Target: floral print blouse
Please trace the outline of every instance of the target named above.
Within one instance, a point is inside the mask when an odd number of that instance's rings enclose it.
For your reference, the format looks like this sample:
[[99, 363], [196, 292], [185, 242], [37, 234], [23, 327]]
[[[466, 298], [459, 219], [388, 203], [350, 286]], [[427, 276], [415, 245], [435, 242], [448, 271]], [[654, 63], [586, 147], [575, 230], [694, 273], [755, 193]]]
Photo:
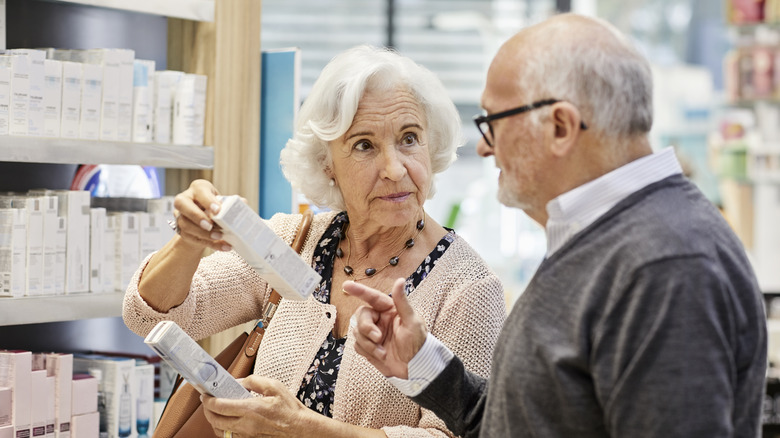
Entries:
[[[332, 417], [331, 409], [334, 399], [335, 387], [343, 353], [346, 337], [337, 340], [331, 332], [323, 343], [305, 377], [298, 392], [297, 396], [307, 407], [328, 417]], [[335, 216], [331, 224], [323, 235], [313, 254], [313, 267], [321, 276], [322, 280], [313, 293], [315, 299], [323, 303], [329, 303], [333, 268], [335, 261], [335, 253], [340, 240], [338, 235], [349, 220], [345, 211]], [[449, 231], [406, 281], [405, 292], [408, 296], [425, 279], [440, 257], [446, 250], [455, 237], [453, 229]]]

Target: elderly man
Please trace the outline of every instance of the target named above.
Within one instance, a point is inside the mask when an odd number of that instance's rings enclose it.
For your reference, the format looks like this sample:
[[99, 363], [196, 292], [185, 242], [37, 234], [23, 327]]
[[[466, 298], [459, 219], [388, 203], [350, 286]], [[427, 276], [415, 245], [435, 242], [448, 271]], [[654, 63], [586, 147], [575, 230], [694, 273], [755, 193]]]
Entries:
[[467, 436], [524, 437], [759, 437], [766, 368], [766, 324], [762, 296], [742, 246], [718, 212], [683, 174], [672, 149], [652, 152], [648, 137], [652, 122], [652, 84], [649, 64], [613, 27], [599, 20], [566, 13], [521, 31], [503, 45], [490, 66], [481, 104], [488, 113], [475, 119], [484, 137], [477, 146], [481, 156], [494, 156], [500, 172], [498, 198], [506, 205], [522, 209], [546, 229], [548, 247], [546, 258], [510, 313], [495, 348], [489, 381], [468, 372], [462, 362], [426, 332], [421, 320], [408, 305], [398, 281], [389, 296], [355, 283], [347, 284], [344, 289], [368, 303], [354, 314], [356, 349], [414, 401], [438, 414], [453, 432]]

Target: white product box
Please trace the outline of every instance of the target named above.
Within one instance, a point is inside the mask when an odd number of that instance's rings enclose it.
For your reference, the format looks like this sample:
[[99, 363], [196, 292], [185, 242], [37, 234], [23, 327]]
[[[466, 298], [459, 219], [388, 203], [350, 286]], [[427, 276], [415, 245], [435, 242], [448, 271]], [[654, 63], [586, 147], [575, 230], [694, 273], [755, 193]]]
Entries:
[[55, 380], [54, 403], [54, 434], [56, 438], [70, 438], [70, 424], [72, 413], [73, 359], [72, 354], [67, 354], [49, 353], [46, 358], [47, 375], [52, 376]]
[[212, 357], [173, 321], [160, 321], [152, 330], [144, 340], [158, 355], [174, 368], [192, 385], [203, 394], [207, 394], [220, 398], [238, 399], [251, 397], [250, 393]]
[[65, 294], [89, 292], [89, 239], [90, 217], [90, 193], [86, 191], [68, 190], [57, 190], [59, 210], [59, 215], [65, 217], [67, 222], [66, 245], [66, 261]]
[[57, 60], [47, 59], [44, 62], [44, 86], [43, 90], [44, 124], [43, 135], [47, 137], [59, 137], [61, 129], [62, 101], [63, 89], [63, 69], [62, 62]]
[[61, 122], [60, 136], [64, 138], [79, 138], [80, 132], [81, 102], [83, 74], [83, 64], [69, 61], [62, 61], [63, 77], [62, 81]]
[[194, 140], [193, 144], [198, 145], [204, 145], [206, 103], [208, 78], [204, 75], [195, 75], [194, 86]]
[[140, 241], [139, 214], [136, 212], [115, 212], [110, 214], [119, 218], [118, 222], [115, 222], [116, 227], [115, 272], [115, 280], [114, 289], [119, 290], [125, 290], [133, 275], [140, 265]]
[[136, 365], [135, 371], [136, 397], [136, 422], [134, 423], [135, 431], [138, 436], [152, 436], [154, 431], [155, 424], [153, 420], [155, 368], [153, 364], [145, 363], [147, 364]]
[[12, 59], [9, 55], [0, 55], [0, 135], [6, 135], [9, 133], [10, 117], [11, 90]]
[[134, 61], [133, 84], [133, 106], [132, 141], [142, 143], [152, 142], [152, 106], [153, 90], [155, 66], [155, 61], [137, 59]]
[[90, 208], [90, 284], [89, 288], [91, 292], [96, 293], [107, 292], [111, 290], [106, 289], [103, 277], [104, 273], [103, 267], [106, 257], [104, 253], [105, 246], [107, 213], [105, 208]]
[[176, 235], [175, 231], [169, 226], [167, 226], [167, 221], [174, 219], [173, 213], [174, 209], [174, 196], [161, 196], [163, 197], [147, 200], [147, 212], [158, 214], [160, 219], [160, 232], [158, 246], [160, 248], [166, 244], [171, 239]]
[[121, 229], [122, 220], [121, 216], [107, 213], [106, 222], [103, 253], [104, 257], [102, 266], [103, 272], [102, 278], [103, 286], [102, 290], [109, 292], [124, 289], [117, 289], [115, 286], [117, 274], [117, 258], [116, 253], [118, 248], [117, 243], [119, 236], [118, 230]]
[[136, 422], [134, 401], [135, 397], [134, 378], [135, 360], [116, 357], [110, 357], [95, 355], [75, 355], [74, 360], [74, 372], [85, 372], [92, 368], [100, 370], [102, 375], [98, 391], [102, 391], [105, 396], [108, 438], [130, 437], [135, 438], [136, 435], [132, 426]]
[[54, 376], [47, 376], [45, 386], [47, 398], [44, 402], [46, 406], [46, 416], [45, 437], [50, 438], [55, 438], [55, 432], [56, 411], [55, 400], [55, 394], [56, 388]]
[[9, 425], [10, 426], [0, 426], [0, 438], [14, 438], [14, 427]]
[[284, 298], [294, 300], [306, 300], [322, 278], [293, 249], [270, 229], [263, 219], [236, 195], [222, 197], [221, 211], [212, 218], [224, 231], [224, 240], [231, 244], [236, 251], [240, 255]]
[[26, 285], [26, 271], [27, 225], [26, 210], [18, 208], [0, 208], [0, 296], [19, 297], [24, 296]]
[[28, 120], [28, 130], [27, 135], [34, 136], [42, 136], [44, 131], [44, 105], [43, 101], [44, 97], [44, 63], [46, 56], [46, 52], [42, 50], [28, 49], [12, 49], [7, 53], [28, 55], [29, 64], [29, 89]]
[[57, 233], [55, 238], [56, 244], [56, 257], [55, 262], [58, 267], [55, 271], [55, 287], [56, 295], [61, 295], [65, 294], [66, 284], [67, 256], [67, 218], [63, 216], [58, 216], [57, 229]]
[[0, 387], [0, 426], [6, 426], [11, 425], [12, 417], [12, 389], [9, 387]]
[[172, 104], [175, 88], [180, 79], [184, 76], [183, 72], [167, 70], [155, 72], [154, 81], [153, 114], [153, 143], [171, 143]]
[[[40, 437], [45, 435], [48, 410], [47, 401], [49, 398], [47, 391], [47, 373], [44, 368], [43, 370], [35, 370], [31, 371], [31, 387], [30, 391], [31, 405], [31, 421], [32, 437]], [[53, 392], [50, 398], [53, 403]], [[55, 389], [52, 385], [51, 390]]]
[[98, 403], [99, 379], [92, 376], [92, 375], [81, 372], [72, 373], [71, 386], [71, 416], [75, 416], [98, 411]]
[[195, 144], [195, 75], [191, 74], [185, 74], [176, 85], [173, 100], [172, 131], [172, 143], [177, 144], [188, 145]]
[[117, 139], [121, 141], [132, 141], [133, 107], [133, 81], [135, 52], [130, 49], [115, 49], [118, 53], [119, 61], [118, 100]]
[[99, 436], [99, 412], [93, 412], [72, 417], [72, 423], [71, 436], [74, 438], [95, 438]]
[[[103, 67], [100, 65], [88, 64], [82, 64], [81, 101], [81, 112], [80, 119], [79, 138], [86, 139], [99, 139], [101, 132], [101, 111], [103, 82]], [[104, 122], [106, 127], [111, 126], [110, 117], [108, 122]]]
[[9, 134], [14, 135], [27, 135], [29, 128], [29, 119], [28, 114], [30, 101], [29, 97], [30, 89], [30, 60], [28, 56], [23, 54], [11, 54], [11, 80], [10, 117]]
[[43, 205], [42, 197], [18, 197], [13, 200], [14, 205], [26, 209], [27, 223], [27, 242], [26, 265], [27, 277], [25, 291], [25, 296], [37, 296], [43, 294]]
[[57, 258], [59, 229], [58, 200], [57, 196], [51, 195], [39, 197], [42, 203], [43, 219], [43, 240], [42, 281], [43, 295], [55, 295], [64, 293], [64, 290], [57, 290], [57, 272], [62, 271], [64, 277], [65, 264], [57, 265]]
[[8, 387], [12, 387], [12, 422], [17, 437], [30, 436], [31, 412], [31, 391], [32, 355], [30, 351], [10, 350], [4, 350], [0, 352], [0, 386]]
[[[163, 219], [162, 215], [157, 213], [138, 212], [140, 225], [139, 228], [139, 263], [147, 257], [151, 253], [160, 249], [162, 245], [160, 245], [162, 238], [162, 227], [169, 228]], [[138, 265], [135, 266], [137, 271]]]
[[118, 103], [119, 95], [120, 61], [119, 52], [114, 49], [92, 49], [82, 52], [86, 63], [102, 66], [102, 92], [100, 102], [100, 139], [105, 140], [117, 140]]

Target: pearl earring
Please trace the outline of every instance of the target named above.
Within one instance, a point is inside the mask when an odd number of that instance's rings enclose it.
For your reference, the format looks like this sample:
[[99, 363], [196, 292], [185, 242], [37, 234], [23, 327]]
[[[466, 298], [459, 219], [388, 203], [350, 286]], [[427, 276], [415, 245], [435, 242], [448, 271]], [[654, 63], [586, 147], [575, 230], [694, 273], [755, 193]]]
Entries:
[[335, 179], [331, 178], [328, 183], [330, 187], [334, 187], [335, 185]]

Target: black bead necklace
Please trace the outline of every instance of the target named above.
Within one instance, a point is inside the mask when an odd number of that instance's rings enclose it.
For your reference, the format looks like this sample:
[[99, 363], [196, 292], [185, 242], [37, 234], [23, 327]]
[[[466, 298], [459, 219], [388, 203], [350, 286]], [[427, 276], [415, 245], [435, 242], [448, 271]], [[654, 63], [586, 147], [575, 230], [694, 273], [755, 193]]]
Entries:
[[389, 259], [385, 265], [378, 269], [370, 267], [364, 270], [364, 276], [357, 278], [350, 262], [351, 254], [351, 243], [347, 234], [349, 222], [345, 223], [339, 233], [339, 242], [336, 251], [336, 257], [343, 260], [344, 254], [340, 247], [340, 243], [341, 239], [346, 237], [348, 248], [347, 260], [343, 268], [344, 273], [354, 281], [358, 281], [369, 278], [382, 271], [389, 266], [396, 266], [400, 261], [400, 257], [407, 249], [412, 248], [415, 244], [415, 240], [424, 229], [425, 223], [424, 218], [415, 223], [417, 231], [413, 237], [406, 241], [404, 246], [399, 253]]

